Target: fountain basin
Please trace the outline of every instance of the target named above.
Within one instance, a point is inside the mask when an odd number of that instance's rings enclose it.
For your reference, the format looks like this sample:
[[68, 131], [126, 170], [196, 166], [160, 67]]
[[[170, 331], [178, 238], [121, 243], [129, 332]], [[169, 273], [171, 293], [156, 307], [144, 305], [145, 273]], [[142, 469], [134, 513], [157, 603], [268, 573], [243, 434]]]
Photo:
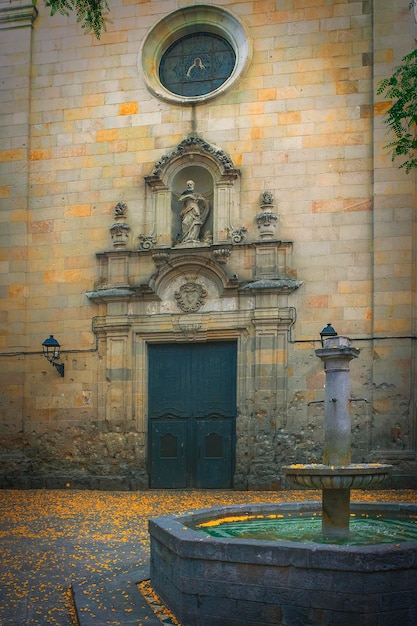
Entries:
[[[417, 542], [360, 546], [350, 546], [284, 541], [214, 538], [193, 529], [196, 525], [212, 520], [237, 516], [318, 514], [321, 510], [321, 502], [302, 502], [287, 504], [244, 505], [197, 511], [184, 515], [162, 517], [149, 522], [151, 541], [151, 585], [184, 626], [264, 626], [268, 625], [339, 626], [380, 626], [398, 623], [407, 626], [417, 624]], [[417, 505], [368, 503], [364, 504], [351, 503], [351, 511], [355, 513], [409, 518], [417, 515]]]
[[376, 464], [352, 464], [341, 466], [330, 466], [322, 464], [296, 464], [282, 467], [286, 477], [291, 483], [301, 487], [313, 489], [350, 489], [375, 488], [379, 486], [387, 480], [392, 470], [392, 465], [374, 463]]

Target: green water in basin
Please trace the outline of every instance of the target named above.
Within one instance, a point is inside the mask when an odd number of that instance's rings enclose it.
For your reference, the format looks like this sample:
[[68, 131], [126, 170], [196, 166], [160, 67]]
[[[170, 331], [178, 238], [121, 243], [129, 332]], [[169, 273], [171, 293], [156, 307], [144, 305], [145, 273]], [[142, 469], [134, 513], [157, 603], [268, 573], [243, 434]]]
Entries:
[[253, 519], [247, 519], [224, 521], [219, 520], [206, 522], [192, 528], [203, 533], [207, 536], [234, 539], [245, 539], [305, 542], [354, 546], [409, 542], [417, 541], [417, 518], [384, 518], [380, 516], [375, 516], [358, 514], [350, 517], [350, 527], [349, 538], [327, 538], [322, 535], [322, 517], [318, 514], [307, 517], [264, 517]]

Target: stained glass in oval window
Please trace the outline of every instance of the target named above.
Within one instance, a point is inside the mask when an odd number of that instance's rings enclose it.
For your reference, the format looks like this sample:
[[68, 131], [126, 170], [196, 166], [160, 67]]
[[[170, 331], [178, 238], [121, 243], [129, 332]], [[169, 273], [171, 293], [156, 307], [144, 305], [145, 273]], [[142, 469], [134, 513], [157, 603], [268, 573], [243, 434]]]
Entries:
[[204, 95], [216, 90], [229, 78], [235, 66], [236, 58], [233, 48], [225, 39], [212, 33], [199, 32], [191, 35], [184, 36], [169, 47], [162, 57], [159, 69], [159, 75], [161, 83], [174, 94], [186, 97], [192, 97]]

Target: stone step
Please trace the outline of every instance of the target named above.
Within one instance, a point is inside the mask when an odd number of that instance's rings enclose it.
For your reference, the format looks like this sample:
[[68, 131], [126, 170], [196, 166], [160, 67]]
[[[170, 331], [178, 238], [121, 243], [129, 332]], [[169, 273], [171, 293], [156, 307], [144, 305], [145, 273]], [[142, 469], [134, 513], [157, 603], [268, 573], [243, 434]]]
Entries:
[[156, 615], [138, 589], [136, 584], [149, 579], [149, 565], [126, 569], [116, 576], [108, 579], [101, 577], [96, 579], [90, 578], [72, 583], [72, 590], [79, 626], [127, 626], [131, 624], [137, 626], [161, 626], [161, 622]]

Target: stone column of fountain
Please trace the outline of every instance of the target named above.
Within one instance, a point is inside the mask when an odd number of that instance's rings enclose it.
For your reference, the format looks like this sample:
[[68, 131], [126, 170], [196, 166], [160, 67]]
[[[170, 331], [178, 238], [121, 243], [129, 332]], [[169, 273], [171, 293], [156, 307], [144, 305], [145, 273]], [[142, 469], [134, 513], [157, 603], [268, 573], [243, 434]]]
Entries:
[[325, 410], [324, 433], [323, 464], [302, 465], [298, 464], [285, 467], [283, 469], [289, 481], [299, 486], [310, 488], [318, 488], [322, 490], [322, 534], [327, 537], [347, 537], [349, 533], [350, 505], [350, 489], [380, 485], [389, 475], [392, 466], [382, 464], [351, 464], [350, 376], [350, 361], [359, 356], [359, 350], [351, 346], [349, 339], [337, 335], [329, 323], [327, 328], [322, 331], [323, 348], [316, 350], [316, 354], [324, 363], [326, 377], [324, 406]]
[[[325, 408], [323, 464], [331, 468], [338, 468], [350, 465], [351, 461], [351, 424], [349, 407], [350, 389], [350, 377], [349, 364], [352, 359], [358, 357], [360, 351], [350, 346], [344, 337], [336, 337], [325, 340], [326, 346], [316, 351], [316, 355], [324, 362], [326, 376], [325, 397], [324, 404]], [[338, 489], [324, 487], [322, 494], [322, 531], [324, 535], [332, 535], [336, 534], [346, 536], [349, 532], [350, 500], [350, 489], [342, 487]]]

